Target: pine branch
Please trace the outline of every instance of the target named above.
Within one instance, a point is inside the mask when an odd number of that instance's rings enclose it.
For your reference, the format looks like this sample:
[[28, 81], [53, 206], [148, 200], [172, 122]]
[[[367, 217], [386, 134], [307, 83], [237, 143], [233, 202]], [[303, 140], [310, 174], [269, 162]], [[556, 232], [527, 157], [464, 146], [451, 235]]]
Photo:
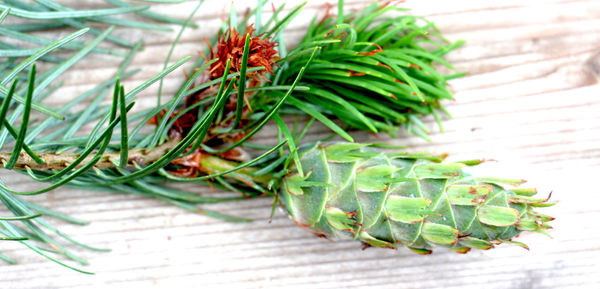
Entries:
[[[341, 14], [311, 25], [305, 38], [296, 48], [287, 52], [282, 31], [300, 13], [305, 2], [284, 15], [280, 6], [266, 22], [261, 19], [263, 1], [240, 20], [234, 10], [204, 55], [193, 67], [189, 77], [171, 99], [141, 113], [128, 114], [135, 103], [135, 96], [188, 61], [190, 57], [183, 58], [129, 92], [120, 83], [133, 56], [140, 46], [112, 36], [112, 27], [102, 32], [89, 27], [68, 38], [56, 41], [28, 36], [30, 42], [47, 45], [17, 65], [13, 58], [3, 69], [9, 73], [2, 80], [3, 105], [0, 111], [0, 148], [13, 141], [13, 153], [0, 153], [1, 166], [27, 174], [34, 180], [51, 184], [36, 191], [17, 192], [0, 183], [0, 199], [15, 216], [0, 218], [0, 232], [5, 240], [20, 242], [46, 258], [76, 270], [46, 254], [50, 250], [81, 264], [87, 264], [48, 234], [83, 248], [94, 249], [67, 236], [46, 222], [40, 213], [77, 223], [82, 222], [22, 200], [16, 196], [40, 194], [65, 185], [92, 190], [141, 195], [158, 199], [194, 212], [229, 221], [245, 222], [249, 220], [208, 210], [200, 205], [264, 196], [279, 197], [296, 222], [323, 236], [346, 236], [374, 246], [387, 247], [406, 246], [421, 254], [438, 245], [465, 252], [471, 248], [489, 249], [491, 242], [507, 242], [520, 231], [545, 232], [552, 218], [534, 212], [530, 207], [553, 205], [545, 199], [533, 198], [530, 189], [507, 190], [503, 185], [519, 183], [510, 180], [469, 178], [460, 169], [478, 162], [440, 163], [440, 157], [399, 151], [385, 154], [371, 149], [374, 144], [306, 142], [302, 139], [314, 121], [320, 121], [340, 136], [352, 141], [350, 133], [330, 119], [336, 118], [348, 127], [366, 131], [394, 133], [400, 125], [425, 138], [427, 129], [418, 118], [431, 113], [439, 121], [438, 110], [445, 111], [440, 101], [451, 98], [445, 82], [458, 75], [443, 76], [434, 69], [434, 62], [451, 67], [441, 56], [460, 45], [443, 38], [432, 23], [415, 16], [382, 17], [384, 13], [402, 9], [374, 4], [357, 13]], [[117, 55], [114, 51], [96, 48], [104, 40], [131, 48], [113, 77], [53, 112], [39, 104], [53, 81], [86, 55], [93, 52]], [[156, 26], [107, 16], [119, 12], [136, 12], [144, 16], [182, 25], [181, 35], [197, 9], [183, 22], [151, 13], [142, 8], [114, 0], [106, 0], [121, 8], [78, 11], [47, 0], [37, 0], [33, 3], [10, 0], [0, 20], [10, 15], [49, 19], [70, 16], [45, 27], [69, 26], [81, 28], [86, 20], [144, 29], [163, 29]], [[470, 212], [477, 215], [478, 228], [486, 229], [473, 232], [452, 218], [442, 218], [432, 200], [453, 194], [456, 198], [448, 201], [449, 210], [458, 210], [468, 202], [477, 203]], [[183, 182], [206, 183], [239, 193], [240, 197], [206, 197], [172, 188], [170, 184]], [[273, 146], [257, 146], [248, 141], [272, 119], [276, 124], [279, 142]], [[421, 183], [443, 188], [443, 193], [430, 188], [424, 196], [402, 195], [401, 185], [411, 188]], [[282, 117], [288, 114], [311, 116], [303, 129], [295, 122], [291, 130]], [[36, 77], [34, 62], [42, 59], [59, 61], [52, 68]], [[405, 226], [415, 234], [412, 239], [396, 239], [396, 234], [382, 230]], [[65, 60], [48, 57], [60, 47], [79, 50]], [[72, 42], [73, 38], [88, 31], [99, 36], [87, 44]], [[29, 121], [32, 108], [46, 113], [45, 119]], [[99, 105], [114, 82], [112, 100], [109, 105]], [[92, 130], [81, 136], [77, 135], [84, 123], [97, 123]], [[25, 76], [28, 85], [18, 88], [16, 76]], [[71, 108], [87, 99], [89, 106], [77, 111]], [[4, 31], [8, 37], [25, 37], [21, 32]], [[14, 30], [29, 31], [33, 26], [12, 26]], [[22, 120], [18, 130], [12, 126], [20, 115]], [[387, 215], [365, 212], [373, 208]], [[13, 262], [9, 257], [0, 254], [0, 259]], [[343, 1], [339, 1], [338, 11], [343, 12]], [[253, 15], [257, 26], [248, 23]], [[12, 82], [11, 89], [3, 87]]]
[[[17, 170], [22, 170], [27, 169], [37, 171], [62, 170], [77, 161], [79, 162], [73, 169], [82, 168], [85, 164], [89, 163], [97, 156], [86, 156], [82, 161], [78, 161], [82, 154], [72, 153], [57, 153], [51, 152], [49, 153], [42, 153], [38, 154], [39, 158], [43, 160], [43, 163], [38, 162], [28, 155], [23, 153], [17, 158], [13, 168]], [[127, 163], [127, 167], [143, 166], [154, 162], [159, 159], [167, 152], [173, 148], [180, 140], [173, 139], [152, 149], [143, 148], [141, 149], [133, 149], [128, 151]], [[121, 155], [119, 150], [114, 152], [106, 152], [99, 157], [99, 161], [93, 165], [92, 169], [99, 169], [114, 168], [119, 162]], [[14, 155], [12, 153], [4, 152], [0, 152], [0, 168]]]

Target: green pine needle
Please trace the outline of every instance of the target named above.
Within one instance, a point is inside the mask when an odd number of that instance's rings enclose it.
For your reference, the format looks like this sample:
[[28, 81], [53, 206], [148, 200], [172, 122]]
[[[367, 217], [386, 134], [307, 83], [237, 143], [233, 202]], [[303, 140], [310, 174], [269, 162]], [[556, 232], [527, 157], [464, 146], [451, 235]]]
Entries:
[[148, 6], [141, 6], [118, 8], [101, 9], [93, 10], [70, 11], [56, 12], [34, 12], [21, 9], [4, 4], [0, 4], [0, 9], [4, 10], [9, 9], [9, 14], [11, 15], [28, 19], [39, 20], [55, 19], [74, 18], [80, 18], [98, 16], [121, 14], [145, 10], [149, 8]]
[[31, 110], [31, 104], [34, 92], [35, 87], [35, 83], [36, 67], [34, 63], [30, 72], [28, 88], [25, 103], [23, 115], [23, 119], [21, 123], [20, 129], [13, 151], [9, 160], [5, 165], [6, 169], [12, 170], [17, 160], [21, 154], [21, 150], [23, 147], [28, 126], [29, 122], [29, 118]]

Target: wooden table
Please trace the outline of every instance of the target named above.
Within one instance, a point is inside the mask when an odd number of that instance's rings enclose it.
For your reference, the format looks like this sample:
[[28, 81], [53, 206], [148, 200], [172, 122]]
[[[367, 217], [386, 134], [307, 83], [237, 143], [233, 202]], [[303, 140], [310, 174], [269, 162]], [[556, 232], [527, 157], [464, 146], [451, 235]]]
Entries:
[[[491, 251], [473, 251], [466, 255], [440, 250], [429, 256], [419, 256], [407, 250], [361, 249], [360, 244], [350, 241], [334, 242], [320, 239], [299, 228], [282, 212], [277, 212], [271, 224], [267, 222], [272, 200], [266, 198], [209, 206], [214, 210], [254, 219], [253, 223], [228, 223], [184, 211], [158, 201], [137, 196], [87, 192], [65, 188], [31, 198], [41, 204], [82, 219], [92, 221], [91, 225], [82, 227], [55, 221], [66, 233], [83, 242], [113, 250], [108, 254], [75, 249], [92, 264], [84, 269], [96, 272], [95, 277], [79, 274], [46, 261], [18, 244], [2, 242], [2, 252], [20, 261], [18, 265], [0, 264], [0, 288], [176, 288], [376, 288], [599, 288], [600, 282], [600, 190], [598, 184], [600, 169], [600, 3], [596, 0], [516, 1], [486, 1], [407, 1], [404, 6], [435, 21], [449, 40], [465, 39], [468, 44], [446, 57], [460, 71], [466, 71], [469, 76], [451, 81], [456, 100], [446, 103], [454, 118], [444, 120], [445, 132], [441, 134], [430, 117], [424, 120], [432, 130], [430, 143], [403, 133], [396, 139], [357, 133], [359, 139], [384, 141], [407, 146], [413, 151], [449, 152], [451, 160], [485, 158], [497, 160], [483, 165], [480, 174], [525, 178], [543, 194], [550, 193], [559, 204], [543, 211], [558, 218], [553, 222], [552, 239], [536, 234], [522, 234], [519, 240], [529, 244], [531, 251], [505, 244]], [[161, 69], [170, 45], [176, 34], [119, 30], [119, 34], [135, 39], [145, 37], [146, 49], [137, 56], [131, 67], [141, 67], [144, 71], [125, 83], [126, 88], [132, 88]], [[49, 103], [57, 104], [103, 80], [113, 71], [117, 60], [93, 55], [64, 76], [65, 84]], [[203, 37], [212, 35], [220, 23], [223, 1], [208, 1], [195, 18], [202, 28], [186, 31], [174, 54], [174, 60], [204, 49]], [[311, 17], [322, 12], [322, 1], [310, 1], [304, 12], [292, 24], [287, 35], [291, 43], [298, 38]], [[0, 177], [17, 190], [37, 186], [23, 176], [3, 171]], [[158, 9], [184, 19], [195, 3], [191, 2]], [[167, 77], [164, 95], [172, 95], [185, 76], [181, 70]], [[155, 104], [156, 87], [139, 96], [140, 108]], [[330, 133], [324, 127], [316, 127], [308, 137], [316, 138]], [[225, 194], [190, 185], [187, 190], [208, 194]], [[274, 127], [267, 127], [260, 138], [270, 141], [274, 136]], [[369, 1], [348, 1], [346, 9], [357, 9]], [[238, 1], [235, 6], [241, 10], [255, 1]], [[84, 5], [79, 1], [71, 0], [71, 5]]]

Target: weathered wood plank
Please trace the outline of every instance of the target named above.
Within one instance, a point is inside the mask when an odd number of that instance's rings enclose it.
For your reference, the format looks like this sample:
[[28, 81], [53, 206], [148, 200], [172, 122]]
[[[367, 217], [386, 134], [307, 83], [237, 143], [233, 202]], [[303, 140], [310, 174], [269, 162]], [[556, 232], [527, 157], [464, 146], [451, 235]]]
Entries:
[[[432, 130], [432, 144], [402, 132], [399, 139], [358, 133], [360, 139], [384, 141], [408, 146], [415, 151], [450, 152], [452, 159], [492, 158], [498, 161], [484, 165], [480, 173], [526, 178], [542, 192], [550, 193], [561, 203], [545, 211], [557, 217], [552, 239], [525, 233], [520, 239], [529, 244], [531, 251], [505, 245], [494, 250], [460, 255], [440, 250], [430, 257], [419, 256], [404, 250], [362, 250], [353, 241], [334, 243], [319, 239], [298, 228], [280, 212], [267, 224], [271, 201], [266, 199], [214, 205], [209, 208], [257, 220], [249, 224], [228, 223], [188, 213], [157, 201], [136, 196], [118, 195], [64, 189], [31, 199], [82, 219], [93, 221], [90, 226], [81, 227], [57, 222], [66, 233], [84, 242], [113, 249], [111, 253], [80, 252], [92, 264], [88, 269], [98, 273], [93, 277], [79, 275], [45, 261], [17, 244], [2, 244], [2, 252], [22, 262], [17, 266], [0, 265], [0, 288], [104, 288], [109, 286], [135, 288], [159, 287], [256, 288], [476, 288], [593, 288], [600, 283], [600, 234], [595, 223], [600, 217], [600, 191], [594, 181], [600, 168], [600, 57], [600, 3], [596, 1], [411, 1], [405, 4], [415, 14], [430, 16], [450, 39], [467, 39], [465, 47], [447, 56], [458, 70], [468, 72], [468, 76], [451, 82], [457, 100], [446, 103], [454, 118], [444, 121], [445, 133], [440, 133], [430, 117], [424, 121]], [[106, 78], [117, 60], [93, 56], [64, 77], [65, 85], [49, 103], [59, 104]], [[141, 67], [144, 71], [123, 83], [132, 88], [160, 69], [175, 33], [170, 34], [145, 32], [147, 49], [136, 57], [133, 67]], [[203, 28], [185, 33], [172, 59], [191, 54], [204, 47], [201, 38], [211, 36], [218, 25], [223, 1], [208, 1], [196, 18]], [[292, 26], [287, 36], [293, 43], [314, 13], [323, 11], [321, 1], [310, 1], [306, 10]], [[1, 178], [18, 190], [33, 186], [25, 177], [2, 171]], [[180, 18], [186, 17], [194, 3], [184, 3], [179, 10], [163, 4], [158, 8]], [[167, 78], [164, 94], [171, 95], [185, 76], [177, 72]], [[155, 105], [155, 89], [140, 95], [140, 107]], [[267, 126], [258, 139], [264, 143], [273, 142], [274, 126]], [[331, 133], [325, 128], [317, 125], [307, 138], [315, 139]], [[223, 194], [204, 188], [186, 187], [193, 191], [205, 194]], [[347, 9], [360, 7], [369, 1], [356, 0], [348, 2]], [[121, 29], [120, 34], [136, 39], [141, 33]], [[238, 1], [235, 6], [240, 11], [255, 1]], [[83, 1], [68, 0], [66, 4], [81, 5]], [[92, 8], [101, 4], [86, 1]], [[293, 0], [288, 7], [301, 2]]]

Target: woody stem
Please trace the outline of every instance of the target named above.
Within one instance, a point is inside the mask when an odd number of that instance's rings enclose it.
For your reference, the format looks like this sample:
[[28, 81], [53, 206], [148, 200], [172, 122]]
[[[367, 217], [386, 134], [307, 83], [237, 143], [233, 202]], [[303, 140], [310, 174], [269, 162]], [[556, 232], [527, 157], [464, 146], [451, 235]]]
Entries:
[[[82, 154], [70, 153], [55, 153], [49, 152], [39, 154], [39, 157], [44, 160], [44, 163], [38, 163], [24, 152], [20, 154], [14, 169], [24, 169], [29, 168], [36, 171], [55, 170], [61, 170], [74, 163]], [[150, 164], [158, 160], [179, 143], [179, 139], [173, 139], [154, 148], [150, 149], [145, 148], [129, 150], [127, 167], [133, 167], [135, 164], [140, 165], [145, 165]], [[231, 161], [212, 155], [203, 155], [201, 159], [202, 170], [207, 174], [215, 174], [234, 169], [239, 163]], [[224, 176], [240, 180], [249, 179], [256, 183], [265, 184], [271, 181], [273, 177], [267, 174], [258, 176], [253, 175], [258, 169], [256, 168], [246, 167]], [[104, 153], [100, 159], [93, 167], [99, 169], [113, 168], [117, 166], [120, 158], [120, 151], [109, 152]], [[4, 167], [4, 164], [10, 159], [11, 153], [5, 152], [0, 152], [0, 167]], [[91, 161], [95, 156], [90, 154], [74, 168], [80, 168]]]
[[[14, 168], [17, 169], [24, 169], [28, 167], [33, 170], [43, 171], [44, 170], [60, 170], [65, 168], [76, 161], [82, 155], [75, 153], [57, 153], [50, 152], [38, 154], [44, 163], [38, 163], [25, 153], [21, 153]], [[128, 161], [127, 166], [132, 166], [136, 164], [142, 165], [149, 164], [158, 160], [178, 143], [178, 140], [172, 140], [152, 149], [145, 148], [128, 150]], [[118, 163], [120, 156], [120, 151], [104, 153], [98, 162], [94, 166], [95, 168], [102, 169], [115, 167], [115, 163]], [[4, 165], [10, 158], [12, 153], [6, 152], [0, 152], [0, 167], [4, 167]], [[89, 155], [81, 162], [75, 168], [82, 167], [93, 159], [96, 155]]]

